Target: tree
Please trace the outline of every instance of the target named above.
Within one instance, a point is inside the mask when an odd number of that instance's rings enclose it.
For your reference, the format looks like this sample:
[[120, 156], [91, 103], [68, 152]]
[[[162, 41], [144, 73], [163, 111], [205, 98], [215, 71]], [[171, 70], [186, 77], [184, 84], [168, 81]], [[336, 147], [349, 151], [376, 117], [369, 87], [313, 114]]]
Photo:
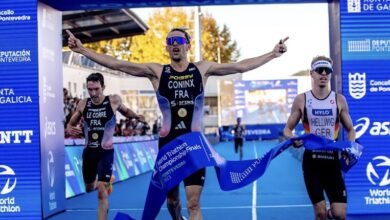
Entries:
[[299, 71], [293, 74], [290, 75], [292, 76], [309, 76], [310, 74], [310, 70], [303, 70]]
[[165, 8], [161, 10], [160, 9], [156, 10], [149, 19], [147, 23], [148, 23], [149, 29], [145, 35], [132, 37], [131, 42], [130, 50], [132, 53], [130, 57], [130, 61], [137, 62], [147, 62], [168, 63], [170, 59], [168, 54], [165, 49], [165, 37], [171, 28], [176, 27], [187, 27], [191, 28], [193, 26], [189, 21], [189, 17], [185, 10], [181, 8]]
[[205, 60], [217, 62], [232, 62], [237, 61], [240, 55], [239, 51], [237, 49], [237, 43], [231, 39], [230, 31], [226, 25], [223, 25], [221, 32], [219, 29], [214, 18], [206, 12], [202, 18], [202, 58]]
[[[109, 54], [120, 59], [140, 63], [148, 62], [169, 63], [169, 56], [165, 49], [165, 37], [171, 29], [175, 27], [186, 28], [190, 35], [194, 36], [194, 23], [193, 19], [194, 15], [193, 11], [189, 13], [183, 8], [166, 8], [155, 10], [147, 22], [149, 29], [145, 35], [116, 39], [89, 44], [86, 46], [101, 53]], [[202, 34], [202, 59], [217, 62], [236, 62], [240, 55], [236, 42], [232, 40], [228, 27], [225, 25], [220, 29], [212, 15], [208, 13], [204, 13], [201, 18]], [[194, 45], [189, 53], [189, 60], [194, 62], [195, 56], [195, 49]], [[191, 43], [193, 46], [195, 42], [193, 39]]]

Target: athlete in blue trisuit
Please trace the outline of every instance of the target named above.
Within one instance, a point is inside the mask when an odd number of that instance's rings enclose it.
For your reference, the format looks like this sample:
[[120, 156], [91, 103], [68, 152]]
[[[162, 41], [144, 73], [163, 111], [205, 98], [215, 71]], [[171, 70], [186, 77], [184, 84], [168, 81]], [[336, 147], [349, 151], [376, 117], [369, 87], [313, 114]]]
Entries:
[[[112, 167], [114, 155], [113, 142], [113, 136], [116, 123], [116, 113], [117, 111], [127, 118], [141, 118], [142, 121], [144, 116], [139, 116], [122, 104], [121, 98], [117, 95], [104, 96], [103, 92], [105, 88], [103, 75], [100, 73], [91, 73], [86, 80], [87, 88], [90, 98], [80, 100], [67, 126], [66, 133], [71, 137], [79, 137], [84, 131], [85, 142], [85, 146], [82, 157], [83, 158], [82, 169], [85, 186], [87, 192], [91, 192], [97, 188], [99, 204], [98, 211], [98, 219], [103, 220], [107, 219], [108, 203], [108, 196], [112, 190], [112, 183], [114, 180], [112, 174]], [[83, 129], [78, 125], [83, 118]]]
[[[338, 138], [340, 121], [347, 132], [347, 139], [350, 141], [355, 141], [355, 133], [349, 113], [348, 105], [344, 96], [331, 91], [330, 86], [330, 80], [333, 72], [332, 61], [330, 58], [323, 56], [317, 56], [312, 60], [310, 73], [312, 80], [312, 89], [304, 93], [298, 95], [295, 99], [292, 106], [291, 112], [284, 130], [284, 135], [289, 138], [293, 137], [293, 130], [301, 118], [304, 126], [305, 133], [311, 133], [333, 140]], [[305, 150], [302, 165], [304, 178], [307, 191], [313, 205], [315, 213], [315, 220], [335, 219], [340, 220], [345, 220], [347, 196], [339, 159], [342, 155], [337, 151], [313, 151]], [[330, 209], [327, 210], [324, 196], [324, 192], [326, 193], [330, 203]], [[302, 146], [302, 141], [297, 141], [293, 144], [296, 148]]]
[[[170, 31], [166, 38], [166, 49], [169, 54], [171, 60], [170, 64], [146, 63], [141, 64], [118, 60], [112, 57], [97, 53], [84, 47], [80, 41], [69, 30], [68, 44], [71, 50], [82, 54], [92, 60], [106, 67], [126, 73], [133, 76], [146, 77], [150, 80], [156, 93], [158, 102], [163, 115], [162, 127], [159, 136], [159, 148], [181, 135], [196, 131], [201, 131], [202, 127], [204, 96], [204, 86], [209, 76], [220, 76], [237, 73], [242, 73], [259, 67], [273, 59], [279, 57], [287, 50], [284, 43], [288, 38], [282, 40], [276, 45], [272, 51], [260, 56], [244, 60], [234, 63], [225, 63], [219, 64], [214, 62], [202, 61], [190, 63], [187, 58], [187, 54], [191, 47], [189, 34], [185, 30], [176, 28]], [[184, 180], [187, 202], [187, 206], [190, 219], [202, 219], [202, 216], [199, 201], [205, 178], [205, 169], [201, 169], [191, 175]], [[179, 220], [183, 218], [181, 214], [181, 207], [179, 197], [179, 189], [178, 186], [167, 192], [167, 206], [173, 220]]]
[[239, 117], [236, 119], [237, 123], [233, 128], [232, 130], [234, 137], [234, 145], [235, 153], [238, 153], [239, 151], [239, 157], [241, 161], [243, 158], [243, 141], [245, 133], [245, 128], [241, 123], [241, 118]]

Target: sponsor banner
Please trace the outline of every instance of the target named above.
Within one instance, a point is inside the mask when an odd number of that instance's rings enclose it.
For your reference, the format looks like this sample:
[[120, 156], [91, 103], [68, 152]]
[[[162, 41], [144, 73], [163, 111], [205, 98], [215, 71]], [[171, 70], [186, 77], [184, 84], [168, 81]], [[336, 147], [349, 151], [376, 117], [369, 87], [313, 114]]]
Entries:
[[[352, 214], [375, 213], [375, 214], [384, 213], [388, 213], [390, 202], [390, 180], [389, 176], [390, 162], [390, 152], [385, 150], [389, 148], [388, 144], [376, 144], [374, 148], [371, 143], [369, 148], [365, 146], [364, 153], [357, 164], [346, 177], [346, 182], [348, 190], [348, 212]], [[386, 151], [384, 153], [380, 151]]]
[[65, 151], [65, 185], [66, 183], [65, 190], [66, 198], [69, 198], [79, 194], [85, 193], [85, 188], [82, 176], [82, 156], [81, 158], [83, 147], [81, 146], [78, 147], [74, 146], [76, 147], [67, 147]]
[[276, 124], [274, 125], [249, 125], [245, 126], [245, 140], [249, 140], [268, 139], [277, 139], [282, 133], [285, 125], [281, 124], [277, 125]]
[[[141, 142], [142, 145], [144, 149], [144, 153], [146, 154], [146, 158], [149, 165], [149, 168], [152, 169], [154, 168], [155, 158], [156, 158], [158, 153], [158, 149], [156, 148], [150, 147], [150, 144], [148, 144], [145, 142]], [[153, 140], [152, 146], [158, 146], [158, 142], [155, 140], [154, 142]]]
[[342, 57], [343, 61], [348, 60], [389, 60], [390, 48], [390, 31], [389, 21], [390, 9], [389, 11], [390, 1], [358, 0], [346, 0], [344, 1], [340, 1], [340, 24]]
[[115, 155], [114, 160], [114, 170], [116, 173], [116, 175], [114, 174], [116, 176], [115, 181], [121, 181], [129, 178], [130, 176], [128, 171], [132, 168], [133, 164], [133, 163], [129, 158], [129, 154], [127, 144], [117, 144], [114, 151]]
[[[272, 139], [277, 139], [281, 136], [283, 136], [283, 130], [285, 126], [285, 124], [259, 124], [257, 125], [244, 125], [246, 130], [244, 136], [245, 140], [251, 140]], [[230, 141], [234, 139], [234, 136], [232, 132], [234, 125], [230, 125], [232, 126], [226, 126], [220, 127], [219, 132], [221, 141]], [[304, 133], [303, 132], [303, 126], [302, 124], [298, 124], [295, 129], [295, 134], [299, 135]]]
[[379, 60], [375, 61], [369, 60], [351, 61], [343, 61], [343, 91], [349, 105], [351, 117], [356, 131], [356, 136], [365, 146], [364, 153], [356, 167], [346, 178], [346, 182], [348, 190], [348, 212], [352, 214], [379, 213], [389, 213], [390, 203], [388, 179], [388, 172], [390, 149], [386, 143], [390, 143], [390, 121], [386, 115], [390, 114], [388, 107], [390, 104], [389, 91], [390, 93], [390, 79], [387, 74], [390, 70], [387, 66], [385, 61]]
[[390, 60], [390, 35], [384, 34], [380, 37], [375, 36], [369, 37], [369, 35], [362, 36], [358, 35], [347, 37], [342, 39], [342, 43], [343, 59], [346, 60]]
[[0, 162], [0, 219], [42, 219], [41, 208], [41, 172], [39, 143], [40, 139], [38, 97], [38, 58], [37, 43], [38, 39], [37, 32], [37, 1], [27, 0], [2, 0], [0, 4], [0, 113]]
[[14, 169], [7, 165], [0, 165], [0, 175], [1, 187], [0, 196], [1, 194], [0, 201], [1, 201], [0, 212], [2, 215], [3, 213], [6, 215], [12, 213], [21, 213], [23, 208], [20, 202], [20, 199], [16, 197], [11, 194], [16, 188], [18, 180], [18, 177], [14, 170]]
[[0, 23], [6, 24], [8, 25], [12, 24], [17, 25], [22, 23], [26, 23], [32, 21], [34, 21], [36, 14], [32, 11], [25, 11], [21, 8], [17, 8], [13, 7], [12, 8], [11, 5], [7, 5], [11, 7], [7, 7], [3, 8], [0, 8]]
[[135, 142], [136, 143], [132, 143], [133, 155], [137, 158], [136, 163], [141, 173], [143, 173], [149, 171], [150, 169], [149, 163], [148, 163], [146, 155], [144, 151], [144, 147], [143, 144]]
[[376, 101], [380, 104], [390, 93], [390, 77], [388, 74], [390, 68], [385, 68], [388, 62], [384, 61], [344, 61], [343, 78], [343, 84], [345, 88], [345, 95], [354, 100], [358, 100], [366, 102], [372, 101]]
[[32, 57], [31, 52], [31, 50], [26, 48], [19, 48], [21, 49], [11, 50], [0, 50], [0, 63], [6, 64], [21, 63], [26, 63], [31, 62]]
[[356, 131], [356, 136], [365, 147], [364, 153], [359, 162], [346, 178], [346, 182], [348, 190], [348, 212], [352, 214], [390, 213], [390, 182], [389, 178], [390, 154], [390, 121], [387, 117], [390, 113], [390, 79], [389, 75], [390, 69], [388, 62], [390, 58], [390, 18], [389, 1], [347, 0], [340, 2], [340, 15], [342, 51], [342, 90], [349, 105], [351, 117]]
[[114, 176], [119, 178], [115, 178], [119, 180], [115, 180], [115, 182], [123, 180], [123, 179], [120, 178], [124, 178], [123, 170], [120, 169], [120, 167], [118, 167], [118, 160], [114, 159], [113, 165], [112, 168], [112, 175], [114, 175]]
[[[109, 9], [134, 8], [157, 7], [173, 7], [192, 6], [205, 5], [203, 6], [215, 5], [219, 5], [244, 4], [254, 4], [258, 3], [260, 4], [264, 3], [264, 0], [239, 0], [241, 1], [233, 0], [218, 0], [186, 1], [180, 0], [172, 1], [160, 0], [142, 1], [114, 0], [94, 0], [72, 1], [71, 5], [68, 0], [43, 0], [41, 1], [58, 9], [63, 11], [72, 10], [84, 10], [105, 9]], [[308, 3], [312, 3], [314, 1], [307, 1]], [[295, 0], [290, 2], [296, 2]]]
[[39, 99], [41, 140], [41, 160], [42, 192], [42, 206], [44, 218], [59, 212], [65, 210], [65, 181], [63, 181], [65, 176], [64, 156], [64, 150], [63, 146], [64, 140], [64, 131], [63, 122], [64, 114], [61, 108], [53, 108], [53, 106], [63, 106], [62, 83], [62, 58], [61, 54], [62, 44], [61, 39], [56, 36], [61, 36], [62, 26], [62, 18], [61, 13], [39, 2], [38, 7], [38, 22], [39, 68]]
[[[149, 171], [153, 169], [156, 156], [157, 158], [158, 146], [156, 139], [151, 141], [123, 143], [114, 143], [114, 153], [113, 174], [116, 177], [115, 182], [119, 182]], [[86, 192], [82, 173], [82, 153], [85, 146], [65, 146], [65, 179], [64, 183], [65, 185], [66, 199]]]

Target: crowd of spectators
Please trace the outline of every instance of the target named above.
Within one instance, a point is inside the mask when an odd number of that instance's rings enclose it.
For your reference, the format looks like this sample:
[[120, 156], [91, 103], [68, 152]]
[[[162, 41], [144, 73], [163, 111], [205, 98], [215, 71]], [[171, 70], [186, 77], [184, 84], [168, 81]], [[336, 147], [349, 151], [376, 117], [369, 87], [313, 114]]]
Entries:
[[121, 118], [119, 122], [116, 126], [114, 136], [138, 136], [147, 135], [149, 130], [150, 130], [150, 126], [145, 122], [143, 117], [139, 117], [141, 118], [122, 119]]
[[[143, 116], [136, 118], [132, 118], [120, 119], [115, 128], [114, 136], [139, 136], [148, 134], [153, 131], [151, 131], [150, 127]], [[64, 100], [64, 104], [63, 108], [64, 112], [64, 129], [67, 125], [76, 108], [77, 105], [81, 98], [76, 97], [72, 97], [69, 92], [65, 87], [63, 90]], [[80, 123], [76, 126], [83, 127], [83, 120], [80, 120]], [[75, 138], [83, 138], [83, 136], [78, 137], [72, 137]], [[66, 135], [65, 133], [65, 138], [70, 138]]]

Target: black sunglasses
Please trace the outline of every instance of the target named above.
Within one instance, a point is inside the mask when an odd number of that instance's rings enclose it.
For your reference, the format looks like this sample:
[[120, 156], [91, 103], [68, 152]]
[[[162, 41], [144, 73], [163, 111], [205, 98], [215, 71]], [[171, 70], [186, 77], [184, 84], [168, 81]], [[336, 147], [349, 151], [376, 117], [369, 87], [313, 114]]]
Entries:
[[328, 75], [332, 73], [333, 73], [333, 69], [326, 67], [318, 67], [313, 70], [319, 74], [323, 74], [324, 70], [327, 76]]

